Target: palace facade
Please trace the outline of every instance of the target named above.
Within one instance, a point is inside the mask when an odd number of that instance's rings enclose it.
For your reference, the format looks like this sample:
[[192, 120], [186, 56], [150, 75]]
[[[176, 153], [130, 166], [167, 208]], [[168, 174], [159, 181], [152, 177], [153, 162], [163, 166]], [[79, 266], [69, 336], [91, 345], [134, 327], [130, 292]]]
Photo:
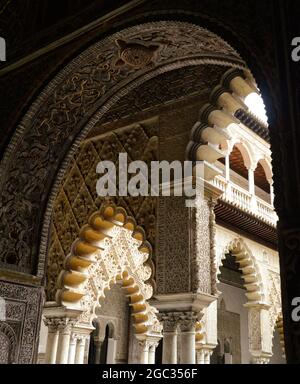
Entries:
[[[235, 26], [232, 33], [220, 27], [216, 20], [204, 17], [192, 1], [181, 10], [171, 0], [162, 11], [157, 1], [151, 1], [153, 10], [143, 2], [126, 2], [113, 10], [103, 9], [103, 18], [98, 23], [82, 25], [74, 35], [66, 32], [44, 51], [27, 52], [25, 61], [0, 69], [0, 75], [8, 85], [11, 74], [37, 63], [36, 72], [27, 76], [40, 84], [26, 85], [32, 92], [22, 113], [7, 120], [14, 128], [4, 144], [1, 165], [1, 236], [0, 291], [3, 319], [0, 323], [0, 363], [96, 364], [107, 363], [168, 364], [270, 364], [297, 360], [297, 338], [291, 337], [296, 331], [289, 315], [290, 287], [297, 288], [296, 277], [297, 268], [289, 259], [297, 250], [297, 243], [287, 224], [294, 212], [286, 191], [296, 179], [286, 177], [290, 164], [286, 158], [296, 153], [287, 149], [293, 140], [279, 134], [283, 128], [277, 102], [277, 74], [262, 53], [266, 49], [253, 40], [248, 51], [248, 26], [245, 31], [229, 15], [227, 22]], [[204, 199], [196, 199], [196, 206], [186, 206], [186, 196], [176, 196], [176, 179], [169, 183], [174, 193], [170, 196], [99, 196], [96, 189], [98, 179], [97, 164], [108, 159], [118, 165], [119, 153], [126, 153], [130, 162], [140, 160], [150, 166], [152, 161], [202, 161], [203, 168]], [[238, 12], [244, 25], [251, 9], [250, 3]], [[204, 2], [209, 16], [213, 2]]]

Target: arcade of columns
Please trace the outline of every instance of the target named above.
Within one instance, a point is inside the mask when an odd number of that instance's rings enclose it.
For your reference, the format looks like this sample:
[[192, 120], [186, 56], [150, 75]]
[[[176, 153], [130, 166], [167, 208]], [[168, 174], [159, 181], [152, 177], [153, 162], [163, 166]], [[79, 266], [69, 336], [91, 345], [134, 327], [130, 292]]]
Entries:
[[[187, 151], [189, 159], [204, 161], [205, 200], [200, 202], [197, 208], [186, 208], [184, 199], [179, 197], [158, 197], [158, 227], [159, 261], [156, 266], [156, 289], [153, 293], [151, 254], [151, 247], [146, 238], [145, 233], [124, 210], [110, 206], [91, 216], [87, 225], [82, 227], [78, 238], [73, 244], [58, 279], [55, 302], [47, 302], [44, 311], [45, 323], [48, 328], [46, 363], [84, 363], [86, 347], [93, 329], [92, 323], [100, 300], [105, 299], [105, 292], [114, 282], [120, 282], [125, 295], [129, 298], [135, 335], [140, 352], [136, 363], [155, 363], [155, 351], [159, 341], [163, 338], [163, 363], [178, 363], [177, 343], [180, 338], [180, 363], [207, 364], [217, 343], [217, 274], [218, 270], [216, 250], [214, 205], [222, 193], [211, 181], [221, 172], [214, 164], [219, 158], [228, 156], [229, 148], [224, 148], [224, 141], [232, 140], [232, 130], [242, 127], [245, 110], [249, 112], [244, 100], [248, 95], [257, 92], [252, 80], [238, 71], [231, 71], [223, 80], [213, 99], [214, 103], [202, 107], [199, 120], [193, 129]], [[261, 275], [244, 247], [237, 243], [236, 256], [244, 275], [248, 301], [250, 351], [256, 363], [267, 363], [272, 353], [272, 334], [268, 296], [264, 289], [266, 276]], [[176, 273], [169, 266], [172, 261], [180, 260]], [[169, 289], [174, 283], [174, 278], [180, 289], [175, 292]], [[122, 253], [122, 249], [129, 249], [129, 255]], [[253, 169], [249, 169], [249, 174], [253, 179]], [[249, 113], [247, 119], [256, 119]]]

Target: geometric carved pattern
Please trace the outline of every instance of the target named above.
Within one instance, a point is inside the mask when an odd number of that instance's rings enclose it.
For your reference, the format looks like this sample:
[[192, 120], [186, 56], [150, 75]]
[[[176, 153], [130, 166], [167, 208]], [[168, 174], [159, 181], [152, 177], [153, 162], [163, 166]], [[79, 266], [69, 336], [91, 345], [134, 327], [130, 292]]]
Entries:
[[12, 328], [7, 324], [1, 321], [0, 324], [0, 364], [10, 364], [15, 362], [16, 353], [17, 341], [16, 335]]
[[6, 356], [11, 359], [11, 362], [22, 364], [29, 364], [34, 362], [36, 347], [36, 341], [38, 337], [40, 316], [41, 316], [42, 304], [43, 299], [41, 287], [28, 286], [1, 281], [0, 284], [0, 296], [5, 299], [6, 309], [6, 318], [5, 322], [0, 322], [1, 327], [0, 332], [4, 333], [9, 339], [9, 355], [6, 351]]
[[142, 225], [153, 248], [155, 244], [156, 202], [155, 197], [146, 197], [142, 196], [136, 197], [112, 197], [106, 198], [98, 196], [96, 190], [96, 183], [100, 176], [95, 171], [98, 162], [111, 159], [118, 167], [118, 153], [127, 152], [128, 162], [139, 159], [147, 163], [157, 159], [158, 142], [157, 138], [158, 128], [157, 121], [146, 121], [109, 133], [98, 139], [91, 140], [83, 143], [66, 172], [62, 186], [55, 201], [54, 206], [52, 230], [48, 260], [47, 275], [47, 300], [54, 300], [58, 274], [62, 267], [65, 258], [68, 254], [72, 243], [76, 238], [81, 227], [92, 213], [98, 210], [109, 202], [122, 207]]
[[269, 287], [269, 298], [270, 304], [271, 306], [269, 310], [270, 314], [270, 325], [273, 330], [275, 328], [276, 322], [281, 315], [281, 301], [280, 282], [280, 278], [279, 274], [270, 270], [269, 271], [268, 275]]
[[[42, 278], [48, 243], [48, 237], [53, 201], [68, 163], [80, 143], [93, 126], [109, 108], [123, 95], [147, 80], [160, 74], [180, 67], [205, 63], [243, 67], [244, 63], [234, 49], [216, 35], [198, 26], [186, 23], [168, 21], [149, 23], [132, 27], [108, 37], [93, 45], [75, 59], [55, 77], [31, 107], [18, 127], [13, 138], [4, 155], [1, 170], [1, 199], [3, 230], [0, 245], [6, 251], [1, 255], [3, 263], [16, 265], [19, 270], [31, 273], [35, 272], [37, 254], [40, 250], [40, 260], [36, 273]], [[132, 66], [130, 60], [122, 66], [116, 66], [121, 52], [116, 40], [121, 38], [126, 42], [127, 48], [137, 43], [145, 48], [139, 50], [143, 53], [148, 48], [150, 43], [159, 47], [151, 58], [151, 62], [146, 62], [138, 67]], [[42, 239], [39, 250], [38, 241], [42, 230]], [[13, 237], [10, 228], [16, 228]], [[17, 207], [18, 215], [14, 215]]]
[[284, 335], [283, 322], [281, 302], [281, 294], [280, 275], [273, 271], [269, 270], [269, 300], [271, 305], [269, 310], [270, 320], [270, 326], [273, 330], [275, 326], [279, 333], [280, 343], [284, 357], [285, 353]]
[[99, 301], [105, 297], [105, 292], [113, 284], [120, 282], [125, 295], [129, 298], [132, 309], [133, 322], [136, 334], [143, 334], [153, 331], [160, 332], [160, 326], [155, 314], [156, 310], [145, 300], [150, 299], [153, 293], [153, 288], [149, 282], [152, 275], [153, 266], [148, 259], [151, 253], [151, 246], [145, 239], [144, 229], [136, 225], [135, 220], [127, 215], [124, 209], [108, 206], [93, 214], [86, 225], [81, 228], [78, 239], [71, 245], [71, 251], [64, 264], [65, 269], [61, 271], [58, 280], [59, 289], [56, 294], [56, 302], [68, 308], [79, 308], [83, 310], [83, 314], [79, 317], [78, 324], [84, 324], [91, 325], [96, 316], [96, 309], [100, 306]]

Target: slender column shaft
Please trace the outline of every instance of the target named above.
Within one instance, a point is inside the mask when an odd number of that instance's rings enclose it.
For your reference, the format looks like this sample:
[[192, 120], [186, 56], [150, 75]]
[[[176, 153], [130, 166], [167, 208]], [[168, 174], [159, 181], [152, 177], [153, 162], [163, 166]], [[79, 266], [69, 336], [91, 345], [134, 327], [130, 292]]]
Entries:
[[230, 166], [229, 155], [226, 155], [225, 160], [225, 177], [226, 181], [229, 181], [230, 179]]
[[149, 346], [148, 342], [144, 341], [142, 342], [141, 343], [142, 348], [141, 353], [141, 364], [148, 364], [149, 360]]
[[191, 329], [190, 331], [182, 331], [181, 334], [181, 358], [180, 360], [181, 364], [195, 364], [195, 329]]
[[59, 334], [59, 330], [57, 329], [51, 329], [51, 327], [48, 327], [48, 334], [46, 350], [45, 359], [45, 363], [50, 364], [55, 364], [56, 360], [57, 350], [58, 346]]
[[209, 350], [205, 352], [204, 357], [204, 364], [210, 364], [210, 359], [211, 353]]
[[165, 364], [177, 364], [177, 332], [175, 331], [173, 332], [164, 332], [163, 343], [163, 350], [162, 363]]
[[272, 183], [270, 183], [270, 204], [273, 205], [274, 203], [274, 188]]
[[68, 361], [69, 350], [70, 338], [70, 334], [71, 332], [68, 326], [67, 328], [63, 328], [60, 332], [59, 338], [59, 342], [56, 360], [57, 365], [58, 364], [66, 364]]
[[249, 192], [252, 195], [256, 194], [255, 193], [255, 186], [254, 177], [254, 173], [253, 169], [249, 168], [248, 171], [248, 176]]
[[159, 343], [154, 342], [150, 345], [149, 350], [149, 355], [148, 359], [149, 357], [148, 363], [151, 364], [155, 364], [155, 354], [156, 348], [158, 344]]
[[197, 360], [197, 364], [202, 364], [206, 363], [204, 361], [204, 351], [202, 350], [198, 350], [196, 354]]
[[75, 360], [76, 347], [77, 339], [75, 337], [71, 337], [70, 342], [69, 349], [68, 364], [74, 364]]
[[85, 344], [86, 339], [83, 337], [78, 339], [76, 347], [75, 362], [77, 364], [83, 364], [84, 362]]

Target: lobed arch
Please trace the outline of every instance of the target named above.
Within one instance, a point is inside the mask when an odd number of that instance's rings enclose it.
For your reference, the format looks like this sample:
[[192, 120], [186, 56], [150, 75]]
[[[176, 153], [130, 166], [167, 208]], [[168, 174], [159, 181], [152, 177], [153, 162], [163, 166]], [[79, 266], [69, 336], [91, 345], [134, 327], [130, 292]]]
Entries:
[[210, 181], [217, 175], [221, 173], [215, 164], [218, 160], [223, 159], [230, 154], [235, 145], [238, 148], [243, 158], [246, 169], [255, 168], [255, 157], [250, 145], [238, 136], [239, 124], [242, 124], [255, 131], [269, 141], [268, 124], [255, 118], [249, 109], [244, 103], [245, 97], [254, 92], [259, 93], [253, 80], [250, 82], [247, 70], [242, 70], [234, 68], [226, 71], [221, 80], [219, 85], [212, 90], [210, 96], [210, 102], [203, 105], [200, 110], [198, 120], [194, 125], [191, 131], [190, 140], [186, 149], [186, 157], [193, 161], [203, 161], [205, 170], [204, 175], [205, 180]]
[[220, 267], [222, 264], [222, 262], [225, 258], [227, 253], [231, 252], [231, 254], [235, 257], [236, 261], [239, 265], [239, 269], [242, 271], [242, 275], [244, 282], [244, 286], [246, 289], [246, 296], [249, 304], [264, 304], [266, 301], [266, 297], [265, 290], [261, 274], [257, 263], [251, 251], [245, 242], [242, 238], [235, 238], [221, 250], [221, 254], [219, 255], [219, 259], [217, 265], [217, 277], [220, 273]]
[[153, 293], [153, 274], [154, 266], [149, 257], [151, 253], [151, 246], [145, 238], [144, 230], [138, 226], [133, 218], [127, 215], [124, 209], [109, 205], [91, 215], [86, 226], [85, 224], [80, 231], [79, 236], [74, 242], [71, 248], [71, 252], [65, 260], [63, 269], [59, 275], [57, 284], [56, 303], [68, 309], [76, 309], [83, 310], [77, 321], [77, 326], [93, 327], [93, 321], [97, 318], [96, 309], [101, 306], [101, 301], [105, 299], [105, 294], [115, 282], [119, 282], [124, 293], [129, 299], [136, 336], [152, 333], [160, 334], [161, 326], [156, 316], [157, 310], [148, 303]]
[[[16, 263], [25, 271], [36, 274], [40, 278], [44, 276], [52, 211], [54, 201], [65, 171], [78, 146], [90, 130], [108, 110], [126, 94], [148, 80], [160, 74], [187, 66], [203, 64], [213, 64], [235, 68], [245, 69], [246, 65], [237, 52], [220, 37], [203, 28], [186, 22], [170, 21], [158, 21], [130, 27], [107, 37], [88, 48], [63, 69], [48, 85], [33, 104], [20, 123], [4, 155], [1, 169], [3, 205], [7, 206], [4, 215], [14, 207], [19, 206], [20, 215], [16, 218], [9, 216], [3, 220], [11, 220], [10, 225], [21, 229], [13, 240], [9, 238], [9, 230], [4, 233], [2, 239], [9, 239], [7, 253], [19, 248], [16, 244], [22, 241], [22, 248], [27, 250], [20, 255], [16, 255]], [[24, 239], [22, 234], [32, 227], [34, 222], [37, 227]], [[34, 253], [39, 253], [39, 261], [37, 267], [30, 264], [35, 257]], [[32, 249], [32, 244], [37, 243], [41, 233], [39, 249]], [[18, 174], [22, 175], [22, 188], [18, 186]], [[31, 164], [30, 170], [26, 168], [25, 164]], [[13, 188], [15, 192], [13, 198], [10, 192]], [[122, 39], [125, 44], [117, 44]], [[35, 201], [39, 201], [38, 210]], [[19, 220], [16, 226], [14, 220]]]

